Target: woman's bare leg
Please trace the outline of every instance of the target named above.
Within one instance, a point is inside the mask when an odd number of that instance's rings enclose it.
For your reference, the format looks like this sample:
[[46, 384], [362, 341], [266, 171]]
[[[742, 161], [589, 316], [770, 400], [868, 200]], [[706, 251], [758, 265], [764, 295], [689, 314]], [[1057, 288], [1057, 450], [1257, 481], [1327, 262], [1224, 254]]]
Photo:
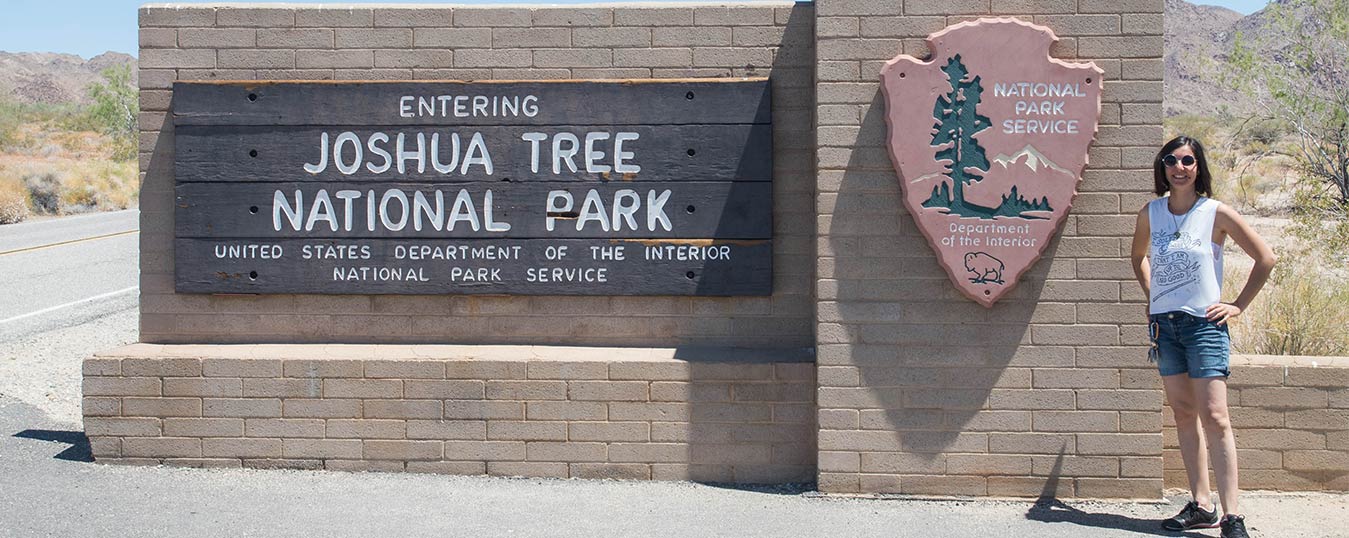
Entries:
[[1200, 418], [1212, 461], [1224, 514], [1241, 514], [1238, 510], [1238, 466], [1236, 446], [1228, 412], [1226, 377], [1191, 379], [1193, 392], [1198, 401], [1202, 403], [1199, 410]]
[[1179, 444], [1193, 500], [1206, 510], [1212, 506], [1210, 485], [1208, 478], [1208, 458], [1204, 438], [1201, 434], [1198, 397], [1195, 392], [1196, 387], [1186, 373], [1162, 377], [1165, 395], [1175, 417]]

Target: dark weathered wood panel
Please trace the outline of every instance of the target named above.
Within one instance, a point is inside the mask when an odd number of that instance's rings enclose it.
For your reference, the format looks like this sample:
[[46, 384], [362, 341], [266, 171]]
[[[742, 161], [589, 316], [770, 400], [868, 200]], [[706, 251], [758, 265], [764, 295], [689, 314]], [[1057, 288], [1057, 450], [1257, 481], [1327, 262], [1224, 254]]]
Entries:
[[[311, 125], [334, 126], [407, 125], [459, 126], [470, 125], [625, 125], [770, 123], [770, 86], [767, 79], [722, 80], [696, 79], [688, 80], [615, 81], [351, 82], [175, 82], [172, 108], [176, 125]], [[506, 114], [472, 115], [472, 96], [523, 98], [530, 95], [537, 96], [537, 112], [534, 116]], [[454, 100], [449, 101], [448, 115], [417, 115], [419, 102], [414, 98], [413, 117], [403, 117], [401, 96], [427, 97], [438, 107], [443, 96], [468, 96], [470, 117], [456, 117]]]
[[[459, 294], [579, 295], [770, 295], [772, 290], [771, 241], [510, 240], [502, 239], [434, 240], [344, 240], [294, 239], [247, 241], [176, 239], [176, 291], [190, 293]], [[456, 253], [456, 259], [409, 259], [408, 251], [434, 255], [436, 247]], [[244, 252], [243, 245], [253, 245], [250, 258], [229, 257], [233, 246]], [[648, 259], [648, 248], [670, 255], [675, 259]], [[696, 252], [706, 259], [677, 259], [679, 251]], [[556, 275], [571, 278], [587, 275], [582, 281], [551, 281]], [[257, 257], [263, 250], [281, 257], [264, 259]], [[319, 259], [340, 252], [344, 259]], [[484, 259], [489, 252], [508, 259]], [[623, 260], [614, 259], [616, 250], [622, 248]], [[566, 256], [557, 256], [559, 246], [566, 248]], [[607, 252], [610, 259], [597, 259], [600, 252]], [[538, 281], [539, 270], [550, 281]], [[402, 279], [391, 278], [396, 270]]]
[[[447, 184], [416, 184], [379, 182], [271, 183], [189, 183], [176, 186], [175, 235], [180, 238], [280, 238], [287, 237], [330, 238], [415, 237], [590, 238], [681, 238], [770, 239], [772, 231], [771, 182], [611, 182], [601, 183], [549, 182], [518, 183], [501, 181]], [[443, 194], [443, 218], [429, 219], [423, 210], [410, 210], [412, 216], [422, 216], [422, 230], [415, 230], [415, 219], [410, 217], [399, 232], [388, 228], [377, 211], [387, 192], [402, 192], [408, 207], [414, 207], [417, 192], [434, 205], [437, 190]], [[452, 230], [435, 231], [432, 221], [449, 222], [461, 190], [467, 194], [480, 228], [477, 232], [465, 221], [458, 221]], [[615, 193], [633, 190], [640, 205], [632, 216], [637, 228], [633, 229], [625, 217], [614, 218]], [[572, 195], [571, 211], [557, 213], [553, 231], [546, 230], [549, 193], [555, 189]], [[324, 220], [317, 220], [311, 230], [307, 227], [319, 190], [327, 193], [338, 230]], [[294, 207], [297, 189], [302, 200], [301, 230], [296, 231], [282, 207]], [[492, 222], [511, 224], [509, 232], [487, 232], [486, 194], [492, 192]], [[386, 217], [393, 223], [402, 220], [402, 203], [391, 197]], [[336, 194], [343, 189], [357, 191], [359, 198], [352, 200], [351, 219], [346, 218], [346, 203]], [[603, 211], [583, 211], [589, 191], [594, 190], [603, 205]], [[597, 220], [580, 218], [597, 212], [623, 228], [605, 230]], [[375, 231], [368, 230], [369, 192], [375, 191]], [[649, 216], [663, 214], [670, 222], [670, 231], [658, 219], [654, 231], [649, 228]], [[670, 194], [663, 204], [648, 203], [668, 190]], [[623, 205], [633, 207], [632, 196], [624, 196]], [[282, 193], [284, 203], [275, 204], [276, 192]], [[280, 219], [281, 229], [277, 230], [273, 219]], [[575, 228], [584, 219], [582, 231]]]
[[[314, 127], [280, 126], [180, 126], [175, 132], [175, 174], [178, 182], [243, 181], [359, 181], [367, 180], [444, 182], [490, 180], [542, 181], [624, 179], [643, 181], [690, 181], [771, 180], [772, 170], [772, 134], [770, 124], [739, 125], [494, 127], [477, 127], [468, 129], [375, 127], [326, 129]], [[633, 155], [622, 162], [642, 168], [638, 173], [586, 172], [585, 143], [587, 132], [609, 133], [608, 139], [594, 141], [593, 148], [605, 156], [593, 162], [607, 168], [615, 167], [615, 132], [635, 133], [639, 138], [622, 142], [622, 151]], [[573, 172], [564, 159], [556, 161], [560, 174], [554, 174], [553, 135], [570, 132], [579, 142], [577, 153], [571, 160], [578, 170]], [[493, 165], [490, 177], [481, 164], [464, 165], [474, 134], [481, 134], [482, 144]], [[356, 134], [360, 146], [344, 141], [342, 153], [345, 166], [358, 165], [352, 174], [343, 174], [336, 164], [334, 149], [338, 136], [347, 131]], [[421, 133], [422, 172], [418, 172], [418, 159], [404, 159], [404, 173], [397, 172], [397, 140], [400, 133], [404, 136], [404, 151], [416, 152]], [[521, 136], [533, 132], [550, 136], [536, 147]], [[369, 148], [372, 133], [384, 133], [389, 140], [376, 139], [373, 145], [391, 157], [378, 155]], [[437, 163], [452, 171], [439, 173], [431, 160], [433, 134], [436, 139]], [[315, 174], [305, 171], [308, 163], [325, 169]], [[320, 154], [326, 132], [328, 152]], [[569, 141], [560, 143], [565, 155]], [[477, 145], [472, 155], [482, 156]], [[355, 147], [362, 151], [358, 163]]]

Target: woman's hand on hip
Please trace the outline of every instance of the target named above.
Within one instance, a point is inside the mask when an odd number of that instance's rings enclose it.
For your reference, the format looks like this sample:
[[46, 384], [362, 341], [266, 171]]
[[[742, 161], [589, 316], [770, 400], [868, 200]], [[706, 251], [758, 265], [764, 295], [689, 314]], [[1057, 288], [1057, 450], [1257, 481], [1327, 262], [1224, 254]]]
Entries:
[[1224, 325], [1230, 320], [1238, 316], [1242, 313], [1242, 309], [1234, 304], [1220, 302], [1207, 308], [1206, 313], [1207, 320], [1215, 322], [1219, 326]]

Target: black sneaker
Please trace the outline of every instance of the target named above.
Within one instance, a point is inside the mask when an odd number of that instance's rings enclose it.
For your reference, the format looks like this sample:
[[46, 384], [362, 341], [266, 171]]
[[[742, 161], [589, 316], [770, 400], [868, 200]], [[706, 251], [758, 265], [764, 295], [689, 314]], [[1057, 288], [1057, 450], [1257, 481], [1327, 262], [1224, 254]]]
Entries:
[[1221, 538], [1250, 538], [1246, 530], [1243, 516], [1229, 514], [1222, 519], [1221, 524]]
[[1191, 501], [1175, 516], [1162, 522], [1162, 527], [1167, 530], [1176, 531], [1205, 528], [1214, 528], [1219, 526], [1219, 515], [1216, 511], [1207, 511], [1200, 507], [1197, 502]]

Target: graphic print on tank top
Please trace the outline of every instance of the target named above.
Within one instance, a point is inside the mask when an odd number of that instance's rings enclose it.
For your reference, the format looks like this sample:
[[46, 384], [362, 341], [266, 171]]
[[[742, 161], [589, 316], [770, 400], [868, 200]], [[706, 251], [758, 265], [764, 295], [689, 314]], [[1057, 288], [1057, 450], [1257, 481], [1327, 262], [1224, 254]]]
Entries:
[[1199, 237], [1190, 230], [1181, 230], [1178, 237], [1173, 229], [1152, 232], [1152, 245], [1156, 254], [1152, 275], [1154, 290], [1152, 300], [1156, 301], [1174, 292], [1183, 290], [1188, 287], [1198, 284], [1200, 277], [1200, 261], [1193, 256], [1193, 252], [1208, 239]]

